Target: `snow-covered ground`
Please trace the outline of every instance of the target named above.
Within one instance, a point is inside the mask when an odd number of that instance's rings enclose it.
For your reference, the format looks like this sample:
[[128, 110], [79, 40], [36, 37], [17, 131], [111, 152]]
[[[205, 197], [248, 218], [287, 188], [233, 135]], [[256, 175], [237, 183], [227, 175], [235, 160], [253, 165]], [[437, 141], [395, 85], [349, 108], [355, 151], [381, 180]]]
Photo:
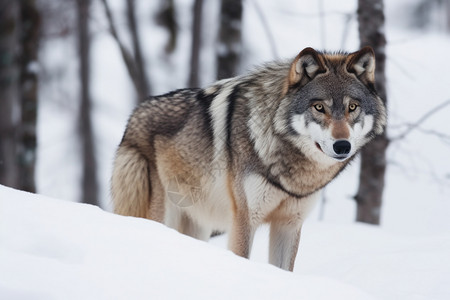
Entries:
[[[236, 256], [229, 251], [185, 236], [158, 223], [138, 218], [117, 216], [93, 206], [52, 199], [42, 196], [30, 194], [0, 186], [0, 298], [9, 300], [26, 299], [267, 299], [338, 299], [352, 300], [377, 299], [389, 300], [406, 299], [411, 300], [450, 299], [450, 287], [448, 280], [450, 273], [450, 234], [431, 235], [426, 237], [405, 237], [389, 234], [378, 228], [365, 225], [339, 225], [331, 223], [309, 223], [304, 228], [299, 257], [296, 264], [294, 273], [286, 272], [267, 264], [267, 230], [263, 227], [256, 235], [251, 261]], [[212, 244], [224, 245], [226, 236], [213, 239]]]
[[[90, 206], [72, 203], [79, 198], [79, 162], [76, 132], [77, 88], [76, 61], [73, 40], [44, 42], [41, 58], [50, 73], [58, 69], [57, 79], [40, 85], [38, 166], [36, 175], [39, 193], [61, 200], [26, 194], [0, 186], [0, 299], [178, 299], [209, 298], [282, 299], [450, 299], [450, 129], [449, 124], [450, 105], [441, 108], [403, 139], [396, 139], [413, 123], [450, 98], [450, 61], [446, 59], [450, 50], [450, 35], [442, 30], [438, 17], [430, 28], [421, 31], [409, 27], [410, 4], [419, 0], [386, 0], [387, 68], [389, 112], [388, 136], [392, 139], [388, 153], [388, 164], [381, 227], [354, 224], [355, 204], [351, 197], [357, 192], [358, 160], [325, 189], [325, 202], [319, 204], [304, 226], [295, 272], [288, 273], [267, 265], [267, 227], [257, 231], [251, 262], [237, 257], [225, 250], [226, 236], [215, 237], [209, 244], [198, 242], [152, 222], [112, 215]], [[353, 14], [357, 4], [356, 0], [323, 1], [324, 19], [320, 19], [318, 1], [279, 0], [275, 1], [244, 1], [244, 70], [275, 57], [255, 7], [258, 2], [274, 35], [277, 57], [292, 57], [305, 47], [311, 46], [318, 49], [355, 51], [358, 47], [357, 21]], [[134, 104], [135, 96], [117, 47], [107, 31], [101, 5], [95, 1], [93, 8], [92, 99], [102, 205], [108, 211], [110, 203], [108, 191], [113, 155]], [[179, 10], [179, 44], [173, 56], [162, 54], [166, 35], [148, 14], [158, 1], [138, 1], [144, 48], [154, 94], [186, 86], [190, 47], [191, 0], [176, 0]], [[217, 24], [217, 2], [205, 1], [205, 37], [202, 58], [202, 82], [206, 84], [214, 80], [214, 49]], [[123, 1], [111, 1], [119, 25], [123, 25]], [[121, 27], [122, 37], [128, 32]]]

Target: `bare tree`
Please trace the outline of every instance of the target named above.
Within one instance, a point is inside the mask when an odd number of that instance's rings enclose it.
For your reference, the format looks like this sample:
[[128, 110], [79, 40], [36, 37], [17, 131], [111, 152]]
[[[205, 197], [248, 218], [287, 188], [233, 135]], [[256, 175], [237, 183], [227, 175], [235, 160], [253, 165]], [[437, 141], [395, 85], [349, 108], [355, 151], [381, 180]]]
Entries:
[[[107, 0], [102, 0], [103, 5], [105, 12], [109, 25], [110, 32], [119, 47], [121, 54], [129, 75], [139, 99], [142, 101], [149, 93], [146, 76], [144, 75], [143, 66], [144, 65], [138, 66], [139, 64], [130, 52], [125, 46], [119, 36], [113, 16], [109, 5]], [[137, 41], [135, 41], [135, 54], [137, 50], [140, 56], [140, 60], [143, 65], [143, 63], [143, 59], [139, 49], [140, 45], [139, 40], [137, 34], [137, 26], [136, 24], [135, 32]], [[142, 70], [138, 70], [141, 66]], [[132, 7], [135, 4], [131, 3]], [[131, 8], [133, 10], [135, 9]]]
[[34, 175], [35, 171], [36, 155], [37, 139], [36, 128], [37, 124], [38, 92], [38, 80], [37, 65], [40, 34], [40, 28], [41, 18], [35, 0], [21, 0], [21, 31], [20, 42], [21, 46], [20, 63], [20, 77], [21, 121], [19, 159], [19, 169], [20, 189], [31, 192], [36, 192], [35, 179]]
[[138, 25], [136, 19], [136, 7], [135, 0], [127, 0], [127, 11], [128, 27], [131, 35], [136, 71], [136, 77], [138, 89], [138, 102], [144, 101], [145, 99], [151, 92], [149, 83], [148, 78], [145, 72], [145, 64], [141, 49], [141, 45], [139, 36], [138, 31]]
[[0, 0], [0, 99], [0, 184], [6, 185], [15, 188], [19, 188], [19, 171], [17, 161], [17, 146], [19, 138], [20, 109], [19, 92], [19, 82], [20, 70], [17, 61], [17, 49], [19, 49], [20, 3], [19, 1]]
[[446, 14], [446, 29], [449, 34], [450, 32], [450, 0], [446, 0], [445, 3], [445, 9], [444, 7]]
[[40, 21], [40, 16], [34, 0], [24, 0], [22, 1], [0, 1], [0, 56], [1, 60], [0, 73], [0, 183], [16, 188], [32, 192], [36, 191], [34, 176], [36, 153], [36, 127], [37, 105], [37, 61]]
[[166, 54], [171, 54], [175, 49], [177, 44], [178, 36], [178, 26], [176, 18], [175, 5], [174, 0], [160, 0], [161, 5], [159, 10], [156, 16], [156, 20], [159, 25], [165, 27], [170, 35], [165, 48]]
[[191, 61], [189, 81], [189, 87], [199, 87], [199, 68], [200, 70], [199, 60], [201, 48], [201, 41], [202, 19], [202, 14], [203, 0], [195, 0], [193, 10], [193, 19], [192, 34]]
[[218, 79], [228, 78], [237, 75], [239, 67], [242, 48], [241, 38], [242, 18], [243, 7], [242, 4], [242, 0], [222, 0], [220, 14], [220, 19], [219, 40], [217, 52], [218, 67], [217, 74]]
[[[357, 221], [373, 224], [379, 224], [385, 178], [386, 162], [386, 151], [389, 141], [385, 133], [379, 136], [361, 150], [361, 165], [360, 170], [359, 187], [355, 199], [357, 203]], [[386, 105], [387, 101], [385, 70], [385, 50], [386, 40], [384, 34], [384, 25], [385, 21], [383, 0], [358, 0], [358, 16], [360, 43], [361, 47], [366, 46], [370, 46], [374, 49], [377, 64], [375, 76], [376, 78], [376, 89]]]
[[266, 16], [265, 15], [262, 8], [261, 9], [260, 3], [255, 0], [250, 2], [254, 5], [255, 11], [257, 13], [258, 17], [260, 20], [268, 40], [271, 48], [272, 56], [276, 59], [280, 58], [279, 57], [277, 48], [274, 35]]
[[77, 0], [78, 40], [79, 66], [79, 76], [81, 85], [80, 96], [79, 127], [79, 132], [82, 150], [82, 202], [91, 204], [98, 205], [98, 189], [94, 143], [94, 136], [91, 115], [90, 84], [90, 70], [89, 65], [90, 49], [89, 18], [90, 0]]

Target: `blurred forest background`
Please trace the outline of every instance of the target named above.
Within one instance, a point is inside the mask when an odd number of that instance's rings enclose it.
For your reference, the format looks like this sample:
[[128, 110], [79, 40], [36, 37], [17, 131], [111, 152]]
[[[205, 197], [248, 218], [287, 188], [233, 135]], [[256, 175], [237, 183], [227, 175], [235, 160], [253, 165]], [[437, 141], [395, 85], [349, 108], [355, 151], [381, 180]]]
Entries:
[[[377, 88], [382, 98], [390, 102], [389, 81], [385, 74], [390, 39], [385, 37], [386, 21], [406, 27], [417, 36], [432, 34], [450, 35], [450, 0], [396, 0], [392, 15], [403, 16], [397, 20], [386, 20], [383, 0], [351, 0], [338, 2], [319, 0], [314, 1], [202, 0], [60, 0], [0, 0], [0, 184], [32, 192], [44, 193], [54, 197], [94, 204], [109, 210], [109, 179], [113, 154], [125, 127], [126, 119], [133, 107], [150, 95], [160, 94], [178, 88], [203, 86], [216, 80], [243, 73], [254, 65], [268, 60], [294, 57], [303, 48], [312, 46], [318, 49], [354, 51], [367, 44], [374, 48], [377, 56]], [[450, 137], [443, 129], [423, 129], [420, 125], [446, 107], [450, 92], [425, 107], [414, 117], [414, 121], [394, 124], [395, 135], [384, 134], [362, 151], [357, 189], [353, 197], [356, 203], [356, 220], [379, 225], [387, 166], [396, 162], [386, 157], [386, 151], [393, 140], [397, 143], [416, 130], [437, 137], [448, 149]], [[448, 185], [450, 170], [443, 174], [435, 174], [436, 181]]]

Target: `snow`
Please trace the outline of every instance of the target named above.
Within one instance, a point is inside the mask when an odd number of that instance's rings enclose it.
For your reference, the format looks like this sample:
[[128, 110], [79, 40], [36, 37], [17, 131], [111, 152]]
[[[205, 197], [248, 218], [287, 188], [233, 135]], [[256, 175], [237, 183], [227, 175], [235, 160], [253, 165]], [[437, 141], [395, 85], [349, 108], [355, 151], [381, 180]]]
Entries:
[[[230, 299], [297, 299], [301, 297], [308, 299], [328, 299], [332, 296], [338, 299], [376, 299], [358, 288], [322, 275], [309, 275], [293, 274], [263, 263], [253, 262], [239, 257], [224, 249], [187, 237], [155, 222], [137, 218], [117, 216], [90, 205], [62, 201], [18, 191], [0, 185], [0, 270], [0, 294], [2, 299]], [[261, 246], [254, 250], [263, 251]]]
[[143, 219], [113, 215], [94, 206], [58, 200], [23, 192], [0, 186], [0, 282], [0, 295], [2, 299], [228, 299], [399, 299], [449, 299], [450, 257], [450, 233], [416, 237], [407, 237], [390, 234], [377, 227], [366, 225], [346, 225], [324, 222], [307, 222], [303, 230], [298, 259], [293, 274], [267, 264], [268, 228], [262, 227], [256, 234], [251, 260], [243, 259], [224, 249], [226, 244], [226, 236], [215, 237], [209, 244], [183, 235], [158, 223]]
[[[387, 68], [389, 115], [388, 136], [393, 139], [388, 150], [388, 164], [381, 227], [355, 224], [355, 196], [358, 182], [359, 159], [325, 189], [324, 199], [314, 210], [304, 226], [294, 273], [285, 272], [267, 264], [268, 230], [265, 226], [257, 232], [250, 261], [237, 257], [225, 249], [227, 236], [220, 236], [207, 243], [199, 242], [160, 225], [146, 220], [117, 216], [88, 205], [78, 204], [80, 171], [76, 124], [78, 87], [77, 66], [76, 56], [73, 38], [45, 41], [40, 56], [40, 97], [38, 123], [38, 164], [36, 170], [38, 190], [43, 196], [28, 194], [0, 186], [0, 299], [187, 299], [202, 298], [289, 299], [450, 299], [450, 198], [449, 121], [450, 105], [443, 107], [403, 139], [395, 141], [406, 129], [432, 109], [450, 98], [448, 71], [450, 63], [446, 58], [450, 50], [449, 34], [442, 31], [442, 19], [437, 19], [425, 30], [410, 28], [411, 3], [419, 0], [385, 1], [387, 45]], [[244, 1], [243, 38], [243, 72], [264, 61], [295, 56], [302, 48], [310, 46], [318, 49], [355, 51], [359, 43], [355, 13], [357, 0], [337, 1], [323, 0], [323, 14], [317, 1], [295, 1], [291, 0], [263, 1]], [[135, 95], [118, 49], [108, 32], [101, 3], [93, 3], [92, 98], [102, 207], [110, 211], [108, 187], [114, 153], [134, 104]], [[155, 95], [186, 86], [190, 49], [191, 0], [176, 0], [179, 32], [178, 46], [172, 56], [163, 53], [167, 34], [154, 24], [155, 1], [139, 1], [138, 16], [147, 68]], [[204, 46], [202, 50], [201, 83], [206, 84], [214, 81], [218, 5], [215, 1], [206, 1], [204, 9]], [[123, 1], [110, 1], [122, 36], [128, 44]], [[273, 34], [275, 45], [274, 52], [254, 5], [260, 7]]]

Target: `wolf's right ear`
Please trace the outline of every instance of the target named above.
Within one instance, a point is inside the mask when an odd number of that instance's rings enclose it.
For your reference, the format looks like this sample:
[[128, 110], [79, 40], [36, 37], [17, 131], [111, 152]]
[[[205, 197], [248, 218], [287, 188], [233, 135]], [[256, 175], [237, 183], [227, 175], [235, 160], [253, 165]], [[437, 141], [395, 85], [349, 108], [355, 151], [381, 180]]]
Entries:
[[326, 68], [319, 54], [312, 48], [305, 48], [298, 54], [292, 63], [290, 69], [288, 80], [289, 86], [292, 86], [299, 83], [302, 85], [306, 84], [307, 82], [311, 80], [320, 73], [326, 72]]
[[371, 47], [367, 46], [356, 52], [349, 54], [347, 65], [347, 72], [355, 74], [365, 85], [369, 84], [373, 85], [375, 81], [375, 55], [374, 51]]

